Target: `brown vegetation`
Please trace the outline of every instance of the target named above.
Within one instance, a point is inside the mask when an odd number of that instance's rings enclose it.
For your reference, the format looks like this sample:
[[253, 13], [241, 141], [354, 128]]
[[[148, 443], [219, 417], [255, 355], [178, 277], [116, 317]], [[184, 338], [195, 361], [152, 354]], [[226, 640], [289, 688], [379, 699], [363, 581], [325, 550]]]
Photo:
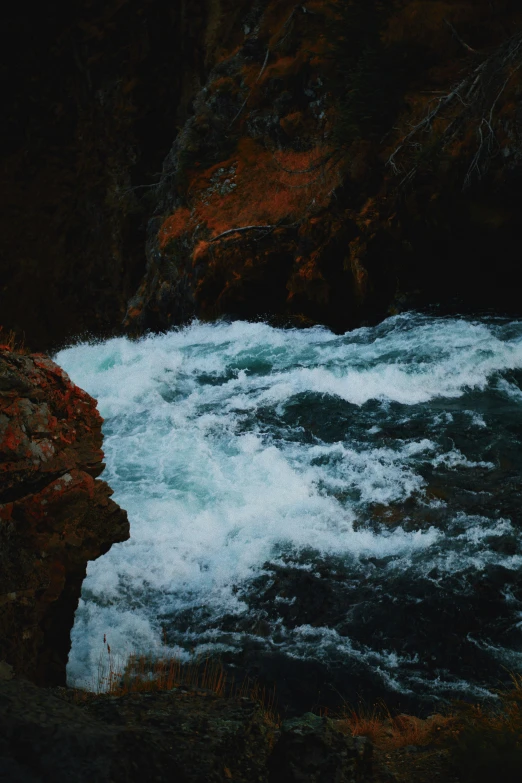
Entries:
[[522, 766], [522, 675], [512, 674], [512, 688], [497, 692], [498, 701], [486, 705], [457, 702], [448, 706], [443, 712], [434, 714], [424, 719], [404, 714], [392, 715], [383, 702], [372, 707], [346, 708], [338, 719], [338, 724], [344, 732], [357, 736], [368, 737], [374, 745], [377, 770], [392, 774], [397, 783], [430, 783], [434, 780], [463, 783], [489, 783], [493, 779], [508, 783], [518, 783]]
[[[219, 697], [235, 699], [247, 698], [259, 704], [266, 720], [275, 725], [279, 725], [281, 720], [276, 708], [276, 697], [275, 688], [269, 690], [248, 678], [239, 683], [226, 671], [219, 658], [208, 657], [198, 657], [187, 663], [176, 657], [158, 658], [134, 653], [125, 658], [114, 654], [104, 636], [105, 653], [100, 656], [97, 673], [92, 692], [96, 694], [108, 694], [118, 697], [133, 693], [147, 693], [172, 690], [180, 688], [209, 691]], [[76, 700], [80, 702], [91, 698], [89, 692], [76, 690]]]
[[19, 353], [26, 353], [23, 339], [20, 339], [14, 330], [5, 330], [1, 324], [0, 327], [0, 350], [4, 350], [15, 351]]

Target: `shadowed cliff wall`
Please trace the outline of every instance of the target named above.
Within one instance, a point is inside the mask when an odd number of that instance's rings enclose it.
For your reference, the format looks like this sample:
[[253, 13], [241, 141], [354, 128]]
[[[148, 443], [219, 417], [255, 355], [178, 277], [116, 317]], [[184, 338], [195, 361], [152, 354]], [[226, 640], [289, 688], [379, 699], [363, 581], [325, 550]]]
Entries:
[[[522, 207], [520, 125], [522, 10], [511, 0], [310, 0], [301, 4], [271, 0], [198, 0], [174, 3], [163, 0], [83, 0], [73, 5], [54, 0], [28, 14], [24, 8], [11, 10], [3, 22], [1, 81], [5, 108], [0, 149], [0, 321], [36, 348], [51, 348], [87, 331], [102, 336], [126, 328], [133, 333], [168, 328], [192, 318], [272, 316], [284, 323], [324, 322], [340, 331], [405, 307], [442, 303], [442, 308], [520, 310], [514, 282], [518, 268], [518, 213]], [[269, 228], [223, 234], [250, 225]], [[440, 103], [442, 107], [427, 124], [423, 122]]]
[[513, 2], [414, 0], [339, 0], [328, 2], [313, 1], [302, 4], [270, 2], [254, 7], [240, 45], [224, 53], [195, 99], [193, 116], [189, 118], [166, 158], [160, 185], [155, 192], [155, 217], [149, 224], [146, 274], [128, 309], [126, 323], [130, 330], [163, 329], [196, 317], [276, 317], [276, 322], [325, 323], [341, 331], [407, 307], [441, 303], [442, 308], [520, 310], [514, 286], [519, 263], [517, 245], [522, 153], [519, 134], [520, 98], [522, 94], [522, 13]]
[[81, 0], [75, 3], [53, 0], [33, 7], [15, 6], [2, 16], [0, 80], [4, 118], [0, 130], [0, 323], [22, 335], [33, 349], [51, 348], [82, 332], [107, 333], [121, 324], [129, 296], [134, 293], [144, 271], [145, 226], [152, 208], [149, 198], [151, 184], [159, 180], [163, 161], [178, 130], [191, 112], [191, 98], [204, 82], [216, 51], [229, 33], [242, 2], [223, 17], [221, 4], [211, 0], [168, 2], [164, 0]]

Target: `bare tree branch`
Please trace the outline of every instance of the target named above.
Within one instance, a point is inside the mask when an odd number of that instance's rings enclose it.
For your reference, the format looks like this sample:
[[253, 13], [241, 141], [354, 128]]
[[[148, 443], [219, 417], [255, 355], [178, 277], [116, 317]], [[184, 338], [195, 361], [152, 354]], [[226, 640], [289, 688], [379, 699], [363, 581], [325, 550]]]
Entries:
[[449, 21], [448, 19], [444, 18], [444, 22], [449, 28], [456, 39], [467, 51], [474, 54], [478, 53], [477, 51], [464, 42], [464, 40], [460, 37], [455, 28]]
[[268, 47], [266, 54], [264, 62], [260, 72], [257, 78], [255, 84], [259, 81], [265, 70], [268, 62], [270, 51]]
[[399, 157], [404, 157], [407, 150], [423, 151], [424, 145], [418, 137], [432, 133], [435, 120], [444, 122], [446, 109], [449, 114], [445, 128], [438, 133], [436, 141], [439, 151], [447, 149], [468, 126], [476, 127], [478, 147], [472, 159], [464, 181], [464, 188], [469, 185], [473, 176], [482, 177], [489, 162], [500, 148], [495, 132], [495, 116], [499, 102], [512, 78], [522, 67], [522, 34], [518, 33], [492, 52], [463, 79], [446, 94], [429, 102], [426, 115], [406, 133], [389, 157], [387, 164], [395, 175], [404, 174], [399, 187], [413, 180], [420, 166], [420, 162], [414, 162], [408, 171], [399, 161]]
[[208, 241], [212, 243], [226, 236], [237, 233], [244, 233], [252, 230], [256, 230], [269, 231], [274, 229], [278, 226], [274, 225], [253, 225], [251, 226], [247, 226], [230, 229], [223, 232], [217, 236]]

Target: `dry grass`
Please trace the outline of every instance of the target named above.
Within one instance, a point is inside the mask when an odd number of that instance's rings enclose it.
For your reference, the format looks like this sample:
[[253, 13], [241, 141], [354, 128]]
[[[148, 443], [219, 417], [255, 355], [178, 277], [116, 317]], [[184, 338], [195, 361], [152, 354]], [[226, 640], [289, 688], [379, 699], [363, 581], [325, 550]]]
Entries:
[[[346, 708], [337, 720], [337, 726], [347, 734], [368, 737], [388, 762], [400, 763], [400, 780], [419, 781], [432, 780], [420, 774], [416, 760], [431, 759], [431, 763], [444, 757], [444, 774], [456, 775], [462, 783], [489, 783], [495, 779], [505, 783], [520, 783], [522, 767], [522, 675], [511, 674], [511, 688], [497, 692], [498, 700], [496, 704], [482, 705], [457, 702], [444, 714], [435, 714], [423, 720], [414, 716], [402, 714], [393, 716], [384, 704], [377, 704], [372, 707]], [[401, 754], [401, 749], [413, 746], [420, 752], [414, 758]], [[403, 762], [406, 757], [410, 759], [408, 763]]]
[[393, 716], [384, 703], [379, 703], [370, 708], [361, 705], [358, 709], [350, 708], [345, 709], [338, 722], [339, 728], [345, 732], [355, 736], [364, 736], [369, 738], [375, 746], [384, 750], [390, 751], [409, 746], [426, 746], [436, 741], [448, 731], [455, 721], [454, 717], [435, 714], [424, 720], [411, 715], [401, 714]]
[[[275, 725], [279, 725], [281, 720], [276, 708], [276, 697], [275, 688], [268, 690], [257, 682], [247, 679], [238, 684], [228, 674], [220, 660], [209, 656], [196, 658], [188, 664], [175, 657], [163, 658], [155, 658], [151, 656], [132, 654], [125, 658], [113, 653], [104, 637], [105, 653], [100, 656], [97, 674], [91, 691], [95, 694], [109, 694], [115, 696], [123, 696], [129, 693], [139, 693], [165, 691], [181, 688], [210, 691], [220, 697], [233, 699], [247, 698], [258, 703], [263, 710], [266, 720]], [[85, 699], [92, 698], [87, 692]], [[82, 701], [82, 695], [80, 691], [78, 698]]]
[[24, 340], [17, 337], [16, 333], [12, 330], [7, 331], [0, 324], [0, 349], [6, 349], [14, 352], [23, 353], [27, 352], [24, 344]]
[[[361, 704], [358, 708], [346, 707], [334, 718], [338, 728], [348, 735], [368, 737], [377, 749], [388, 755], [412, 746], [430, 753], [435, 746], [446, 754], [448, 763], [464, 783], [489, 783], [494, 774], [505, 783], [518, 783], [522, 766], [522, 675], [511, 674], [512, 688], [498, 692], [498, 703], [494, 706], [455, 703], [445, 714], [434, 714], [425, 719], [405, 714], [393, 715], [383, 701], [370, 707]], [[106, 650], [100, 658], [97, 675], [91, 692], [76, 691], [77, 701], [88, 701], [100, 694], [121, 696], [132, 693], [168, 691], [181, 688], [211, 692], [223, 698], [248, 698], [260, 704], [267, 721], [276, 727], [282, 723], [276, 708], [275, 689], [268, 691], [256, 682], [247, 679], [238, 684], [230, 677], [220, 660], [209, 656], [185, 663], [175, 657], [163, 658], [133, 654], [125, 659], [113, 654], [109, 645], [104, 638]]]

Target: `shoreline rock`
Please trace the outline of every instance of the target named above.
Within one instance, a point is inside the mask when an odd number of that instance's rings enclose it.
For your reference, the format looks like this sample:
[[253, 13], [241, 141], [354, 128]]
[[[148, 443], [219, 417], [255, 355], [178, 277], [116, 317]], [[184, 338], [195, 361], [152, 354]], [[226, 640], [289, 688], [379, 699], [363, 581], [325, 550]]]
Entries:
[[88, 562], [107, 552], [113, 543], [125, 541], [129, 536], [128, 515], [111, 500], [112, 491], [106, 483], [97, 479], [103, 468], [101, 417], [92, 398], [72, 383], [64, 371], [43, 354], [26, 355], [1, 348], [0, 353], [0, 659], [13, 667], [15, 673], [41, 685], [65, 685], [65, 671], [70, 645], [70, 634]]
[[248, 698], [226, 699], [204, 689], [176, 688], [170, 691], [128, 694], [120, 697], [86, 694], [86, 701], [73, 703], [79, 693], [66, 689], [42, 689], [22, 680], [4, 681], [0, 680], [0, 779], [7, 775], [10, 783], [70, 783], [141, 783], [146, 780], [162, 783], [214, 783], [232, 781], [239, 783], [288, 783], [296, 782], [362, 783], [371, 779], [371, 744], [358, 739], [343, 735], [329, 719], [310, 715], [279, 727], [267, 717], [258, 703]]

